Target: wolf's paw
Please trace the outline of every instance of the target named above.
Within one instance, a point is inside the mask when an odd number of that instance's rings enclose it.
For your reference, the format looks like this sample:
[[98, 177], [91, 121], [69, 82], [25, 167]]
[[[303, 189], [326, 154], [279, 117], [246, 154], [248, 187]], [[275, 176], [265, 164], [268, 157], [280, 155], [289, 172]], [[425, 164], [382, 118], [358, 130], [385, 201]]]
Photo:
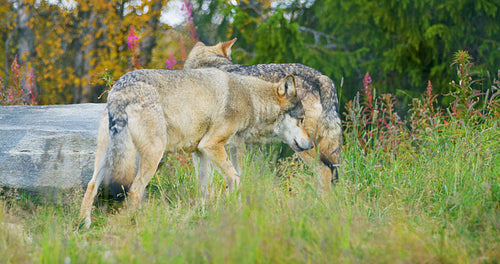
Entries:
[[240, 187], [240, 178], [238, 175], [235, 179], [234, 184], [234, 188], [237, 189]]
[[79, 230], [82, 229], [89, 229], [91, 224], [91, 220], [90, 217], [80, 217], [78, 224], [78, 228]]
[[226, 189], [228, 192], [232, 192], [238, 189], [240, 184], [240, 177], [235, 177], [233, 181], [229, 180], [226, 185]]

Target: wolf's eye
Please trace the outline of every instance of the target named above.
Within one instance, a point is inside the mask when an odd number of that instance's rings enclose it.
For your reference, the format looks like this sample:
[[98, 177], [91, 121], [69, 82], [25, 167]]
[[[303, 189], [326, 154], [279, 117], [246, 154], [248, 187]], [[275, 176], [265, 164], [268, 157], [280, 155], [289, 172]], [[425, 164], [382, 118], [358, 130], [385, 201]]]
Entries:
[[304, 121], [304, 117], [300, 117], [296, 120], [298, 120], [298, 125], [302, 125]]

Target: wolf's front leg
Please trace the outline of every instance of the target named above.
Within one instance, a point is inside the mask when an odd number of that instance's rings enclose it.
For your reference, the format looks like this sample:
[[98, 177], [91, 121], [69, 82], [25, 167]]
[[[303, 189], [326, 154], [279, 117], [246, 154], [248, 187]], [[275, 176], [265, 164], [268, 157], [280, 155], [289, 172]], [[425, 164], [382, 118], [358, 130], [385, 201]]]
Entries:
[[242, 172], [241, 163], [242, 165], [242, 154], [241, 156], [242, 148], [242, 143], [239, 144], [231, 147], [229, 151], [230, 153], [230, 159], [232, 163], [238, 174], [239, 175], [241, 176]]
[[223, 144], [221, 143], [217, 143], [213, 144], [200, 144], [199, 148], [201, 152], [217, 166], [221, 171], [225, 179], [227, 186], [228, 191], [232, 191], [236, 189], [239, 185], [240, 177], [238, 173], [229, 159], [229, 158]]

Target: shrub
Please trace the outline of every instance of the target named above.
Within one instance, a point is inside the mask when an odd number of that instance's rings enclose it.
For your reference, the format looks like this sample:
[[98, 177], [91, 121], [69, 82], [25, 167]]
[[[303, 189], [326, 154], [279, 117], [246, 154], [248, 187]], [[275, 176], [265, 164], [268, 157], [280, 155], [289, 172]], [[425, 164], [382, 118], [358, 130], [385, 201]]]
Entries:
[[35, 78], [34, 74], [33, 69], [29, 68], [28, 73], [29, 74], [25, 74], [24, 68], [19, 65], [17, 61], [17, 55], [16, 55], [11, 65], [10, 71], [10, 75], [7, 83], [0, 75], [0, 105], [37, 105], [38, 101], [36, 92], [34, 88]]

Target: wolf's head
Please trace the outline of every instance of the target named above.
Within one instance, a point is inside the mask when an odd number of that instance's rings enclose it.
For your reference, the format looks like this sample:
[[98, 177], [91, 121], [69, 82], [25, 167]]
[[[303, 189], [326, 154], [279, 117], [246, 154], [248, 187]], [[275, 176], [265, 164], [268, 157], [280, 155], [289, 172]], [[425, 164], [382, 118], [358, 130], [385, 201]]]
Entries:
[[207, 46], [202, 42], [198, 42], [193, 48], [189, 54], [184, 64], [183, 69], [191, 69], [211, 67], [217, 66], [220, 64], [231, 64], [231, 49], [232, 45], [237, 41], [236, 37], [232, 40], [228, 41], [219, 43], [213, 46]]
[[311, 149], [313, 146], [309, 136], [303, 127], [302, 124], [304, 117], [304, 111], [303, 106], [300, 100], [297, 96], [295, 84], [295, 79], [292, 75], [288, 75], [280, 82], [276, 90], [278, 101], [283, 114], [279, 118], [275, 124], [273, 133], [290, 146], [294, 150], [298, 152]]

